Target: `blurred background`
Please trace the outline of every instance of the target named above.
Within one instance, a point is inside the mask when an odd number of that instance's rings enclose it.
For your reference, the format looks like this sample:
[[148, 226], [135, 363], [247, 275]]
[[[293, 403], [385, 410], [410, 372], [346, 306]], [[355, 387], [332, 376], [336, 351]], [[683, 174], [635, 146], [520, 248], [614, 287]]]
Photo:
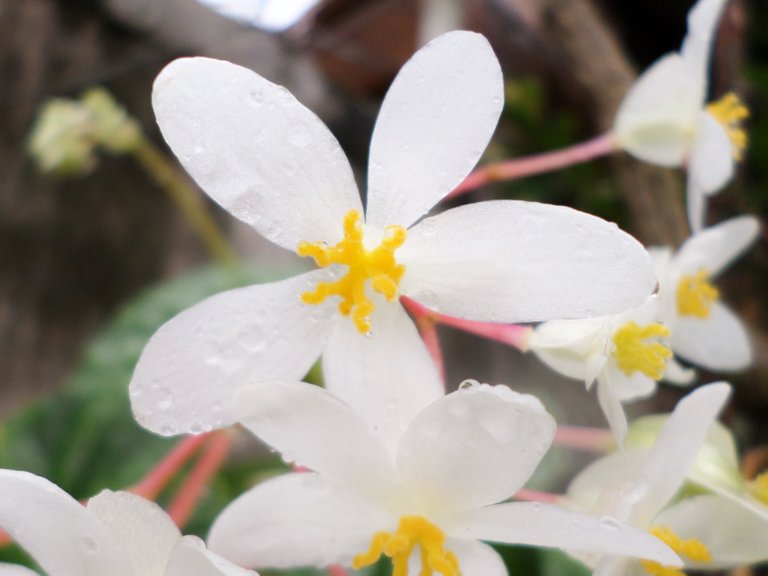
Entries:
[[[210, 257], [188, 221], [158, 183], [129, 155], [101, 154], [85, 173], [63, 177], [41, 172], [27, 153], [28, 136], [41, 104], [53, 97], [77, 98], [90, 87], [105, 86], [159, 148], [169, 155], [153, 119], [150, 100], [152, 81], [165, 64], [178, 56], [203, 55], [235, 61], [286, 87], [330, 126], [364, 182], [368, 142], [381, 98], [401, 64], [423, 43], [443, 32], [461, 27], [486, 34], [503, 64], [506, 82], [506, 108], [484, 162], [548, 151], [596, 136], [610, 128], [619, 103], [638, 72], [664, 53], [679, 49], [692, 0], [335, 0], [303, 1], [145, 0], [0, 0], [0, 415], [9, 422], [0, 430], [1, 463], [33, 469], [85, 496], [106, 482], [99, 479], [82, 480], [85, 468], [94, 475], [94, 459], [129, 448], [137, 431], [107, 446], [95, 431], [120, 419], [130, 427], [126, 383], [144, 341], [164, 319], [206, 295], [246, 281], [286, 276], [301, 264], [294, 257], [266, 244], [259, 236], [204, 199], [240, 257], [256, 266], [235, 279], [210, 266]], [[684, 179], [681, 173], [647, 166], [623, 154], [556, 173], [479, 189], [460, 201], [502, 197], [566, 204], [615, 221], [647, 244], [677, 244], [688, 235], [682, 206]], [[764, 219], [768, 213], [768, 35], [768, 2], [730, 0], [722, 18], [713, 58], [712, 97], [735, 89], [751, 107], [749, 151], [734, 182], [711, 202], [710, 224], [747, 212]], [[604, 425], [595, 402], [579, 383], [563, 380], [512, 350], [443, 329], [449, 385], [471, 378], [537, 392], [560, 421]], [[750, 325], [757, 350], [755, 369], [732, 377], [737, 396], [729, 418], [746, 446], [768, 443], [768, 247], [764, 237], [719, 283], [726, 299]], [[635, 411], [669, 410], [680, 394], [663, 386], [665, 392]], [[134, 482], [141, 463], [109, 478], [113, 487]], [[59, 449], [58, 464], [50, 463], [49, 449]], [[98, 396], [86, 413], [77, 411]], [[157, 444], [155, 456], [168, 446]]]

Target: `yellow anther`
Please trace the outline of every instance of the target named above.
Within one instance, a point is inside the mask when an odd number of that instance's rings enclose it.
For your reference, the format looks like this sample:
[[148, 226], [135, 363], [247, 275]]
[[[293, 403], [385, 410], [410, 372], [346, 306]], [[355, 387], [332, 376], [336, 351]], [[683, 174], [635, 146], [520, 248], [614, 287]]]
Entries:
[[732, 144], [732, 152], [734, 159], [741, 160], [744, 152], [748, 144], [748, 137], [746, 132], [742, 126], [743, 121], [748, 118], [750, 114], [748, 109], [734, 92], [729, 92], [719, 100], [708, 105], [707, 110], [724, 128]]
[[407, 233], [403, 227], [394, 225], [386, 227], [384, 236], [379, 245], [370, 251], [364, 247], [360, 212], [352, 209], [345, 215], [343, 223], [344, 239], [331, 248], [321, 242], [313, 243], [303, 241], [299, 243], [297, 250], [299, 256], [313, 258], [317, 265], [324, 268], [334, 264], [342, 264], [348, 267], [347, 274], [335, 282], [319, 282], [313, 291], [301, 294], [303, 301], [308, 304], [319, 304], [330, 296], [340, 296], [339, 311], [344, 315], [351, 315], [357, 329], [362, 333], [367, 333], [371, 327], [370, 316], [376, 307], [366, 293], [366, 282], [370, 281], [371, 289], [383, 295], [389, 302], [397, 299], [399, 283], [406, 269], [395, 260], [394, 253], [405, 241]]
[[[650, 529], [651, 534], [666, 544], [675, 552], [684, 559], [696, 562], [712, 562], [711, 553], [704, 543], [697, 539], [693, 538], [683, 540], [674, 531], [667, 527], [661, 526], [655, 526]], [[678, 568], [665, 566], [653, 561], [646, 560], [642, 560], [641, 563], [647, 573], [653, 576], [684, 576], [684, 572]]]
[[696, 274], [683, 276], [678, 283], [676, 290], [676, 299], [678, 314], [694, 316], [701, 318], [708, 318], [712, 305], [719, 297], [719, 290], [709, 282], [710, 277], [709, 273], [704, 269], [699, 269]]
[[658, 338], [664, 338], [669, 336], [669, 330], [660, 323], [652, 323], [642, 327], [634, 322], [627, 322], [613, 334], [613, 355], [620, 369], [629, 377], [638, 371], [655, 380], [660, 380], [664, 374], [666, 360], [672, 357], [672, 353], [666, 345], [656, 341], [648, 342], [647, 340]]
[[422, 566], [419, 576], [431, 576], [436, 572], [445, 576], [461, 576], [457, 558], [452, 552], [444, 548], [445, 536], [442, 530], [421, 516], [405, 516], [400, 518], [397, 530], [393, 533], [385, 532], [378, 532], [373, 536], [369, 550], [362, 554], [357, 555], [353, 560], [353, 568], [360, 569], [374, 563], [384, 554], [392, 559], [393, 567], [393, 576], [408, 576], [408, 561], [415, 547], [419, 546]]
[[749, 484], [749, 491], [755, 498], [768, 505], [768, 472], [764, 472], [759, 475], [751, 482]]

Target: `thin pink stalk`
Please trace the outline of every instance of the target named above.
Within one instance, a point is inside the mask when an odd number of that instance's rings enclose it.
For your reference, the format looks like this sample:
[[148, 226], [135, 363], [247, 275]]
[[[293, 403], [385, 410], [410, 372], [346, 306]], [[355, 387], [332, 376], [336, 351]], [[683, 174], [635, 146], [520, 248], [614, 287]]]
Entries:
[[518, 500], [533, 502], [550, 503], [550, 504], [558, 502], [562, 496], [561, 495], [524, 488], [518, 491], [513, 497]]
[[329, 576], [348, 576], [348, 571], [340, 565], [332, 565], [327, 568]]
[[210, 480], [220, 468], [230, 450], [233, 440], [233, 436], [229, 431], [223, 430], [209, 434], [210, 438], [202, 454], [168, 508], [168, 514], [179, 527], [183, 527], [188, 521], [195, 509], [204, 489]]
[[591, 452], [602, 453], [608, 453], [615, 449], [616, 445], [612, 434], [608, 429], [574, 426], [558, 426], [554, 438], [554, 444]]
[[167, 456], [148, 473], [143, 480], [128, 490], [131, 492], [151, 500], [155, 499], [179, 470], [199, 449], [209, 438], [209, 433], [196, 436], [189, 436], [178, 443]]
[[474, 171], [446, 197], [451, 199], [482, 186], [495, 181], [512, 180], [564, 168], [607, 155], [615, 151], [616, 147], [613, 134], [609, 132], [585, 142], [560, 150], [502, 162], [498, 163], [488, 164]]

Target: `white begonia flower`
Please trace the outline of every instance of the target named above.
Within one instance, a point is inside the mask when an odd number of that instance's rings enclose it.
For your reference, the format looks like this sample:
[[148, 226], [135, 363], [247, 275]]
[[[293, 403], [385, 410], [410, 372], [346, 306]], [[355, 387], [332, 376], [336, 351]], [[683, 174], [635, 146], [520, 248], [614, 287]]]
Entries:
[[649, 396], [655, 391], [657, 381], [662, 378], [672, 354], [667, 344], [669, 333], [667, 327], [658, 322], [660, 302], [654, 297], [641, 306], [620, 314], [582, 320], [553, 320], [537, 326], [528, 339], [529, 348], [548, 366], [567, 377], [583, 380], [588, 390], [596, 382], [598, 400], [618, 444], [622, 445], [628, 422], [621, 403]]
[[699, 0], [688, 14], [688, 33], [679, 52], [666, 55], [653, 64], [635, 83], [620, 106], [614, 125], [614, 133], [620, 147], [640, 159], [655, 164], [671, 167], [687, 164], [687, 207], [690, 225], [695, 232], [703, 226], [706, 197], [720, 190], [733, 177], [735, 161], [740, 159], [747, 142], [747, 134], [741, 127], [741, 123], [748, 115], [748, 110], [734, 93], [729, 93], [719, 101], [706, 105], [709, 62], [717, 25], [726, 0]]
[[[130, 493], [105, 491], [94, 497], [84, 506], [47, 479], [25, 472], [0, 469], [0, 527], [26, 550], [48, 576], [254, 576], [254, 572], [242, 569], [208, 550], [198, 537], [182, 536], [172, 521], [158, 505]], [[0, 565], [0, 576], [20, 576], [36, 573], [19, 567]]]
[[[759, 532], [747, 532], [760, 525], [759, 521], [725, 499], [714, 496], [697, 496], [675, 500], [713, 424], [729, 395], [730, 387], [724, 383], [716, 383], [699, 388], [680, 401], [672, 414], [666, 421], [653, 446], [649, 448], [632, 447], [597, 460], [574, 479], [566, 492], [565, 503], [576, 509], [608, 515], [657, 535], [682, 557], [687, 567], [695, 569], [716, 569], [742, 563], [749, 563], [766, 557], [768, 538], [764, 520]], [[647, 561], [638, 562], [615, 556], [604, 556], [600, 558], [582, 558], [595, 567], [595, 575], [612, 576], [649, 573], [653, 576], [678, 576], [682, 573], [677, 569]]]
[[500, 556], [481, 540], [627, 555], [674, 563], [677, 557], [657, 539], [609, 519], [586, 515], [539, 503], [501, 502], [515, 494], [526, 483], [550, 445], [557, 425], [535, 397], [514, 393], [508, 387], [471, 384], [434, 402], [418, 414], [398, 440], [393, 454], [355, 411], [322, 388], [302, 383], [272, 382], [241, 388], [234, 398], [235, 413], [245, 426], [288, 459], [316, 471], [279, 476], [256, 486], [230, 504], [214, 523], [208, 541], [210, 548], [240, 565], [282, 568], [339, 564], [359, 568], [375, 563], [382, 554], [392, 558], [395, 576], [411, 574], [454, 576], [499, 576], [507, 574]]
[[[719, 300], [719, 292], [711, 282], [754, 242], [759, 232], [759, 221], [751, 215], [734, 218], [704, 230], [688, 238], [675, 253], [668, 247], [650, 249], [659, 284], [659, 297], [661, 301], [661, 319], [671, 332], [670, 343], [674, 354], [692, 363], [714, 371], [736, 371], [748, 367], [752, 360], [752, 349], [747, 331], [737, 316]], [[685, 369], [671, 361], [665, 378], [674, 382], [684, 383], [693, 379], [694, 371]]]
[[[417, 222], [431, 207], [463, 180], [477, 161], [494, 130], [503, 104], [503, 81], [498, 62], [484, 36], [468, 32], [453, 32], [440, 37], [417, 52], [399, 73], [384, 99], [371, 142], [366, 214], [349, 164], [333, 134], [286, 90], [235, 64], [203, 58], [181, 59], [169, 64], [154, 83], [153, 104], [163, 135], [186, 169], [213, 199], [270, 240], [330, 268], [275, 283], [235, 290], [214, 296], [182, 313], [157, 332], [141, 355], [130, 388], [134, 415], [143, 426], [163, 434], [198, 432], [232, 424], [230, 397], [243, 380], [300, 379], [322, 352], [326, 386], [365, 415], [373, 427], [399, 433], [418, 411], [443, 393], [435, 366], [397, 297], [402, 294], [443, 313], [478, 320], [510, 323], [618, 312], [645, 300], [655, 284], [646, 250], [614, 225], [571, 209], [526, 202], [494, 201], [459, 207]], [[404, 394], [412, 400], [396, 414], [389, 406]]]

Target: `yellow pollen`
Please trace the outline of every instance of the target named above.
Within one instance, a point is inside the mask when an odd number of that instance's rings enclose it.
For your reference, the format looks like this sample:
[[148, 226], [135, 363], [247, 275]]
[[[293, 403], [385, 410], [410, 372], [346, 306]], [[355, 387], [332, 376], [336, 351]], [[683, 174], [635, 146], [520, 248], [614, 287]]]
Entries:
[[432, 576], [434, 572], [447, 576], [457, 576], [461, 574], [456, 556], [451, 551], [444, 549], [445, 535], [441, 530], [424, 518], [419, 516], [402, 516], [400, 520], [396, 532], [390, 533], [384, 531], [378, 532], [373, 536], [369, 550], [362, 554], [357, 555], [353, 560], [353, 567], [357, 570], [374, 563], [384, 554], [392, 559], [393, 567], [393, 576], [408, 576], [408, 562], [415, 546], [419, 545], [422, 568], [418, 576]]
[[731, 142], [733, 148], [732, 152], [734, 159], [741, 160], [744, 152], [748, 144], [748, 137], [746, 132], [742, 126], [743, 121], [748, 118], [750, 114], [748, 109], [734, 92], [729, 92], [719, 100], [708, 105], [707, 110], [723, 127]]
[[751, 482], [749, 484], [749, 490], [752, 495], [763, 503], [768, 505], [768, 472], [764, 472], [759, 475]]
[[357, 329], [364, 334], [370, 330], [371, 325], [370, 316], [376, 307], [366, 293], [366, 281], [370, 281], [371, 289], [383, 295], [389, 302], [397, 299], [399, 283], [405, 271], [405, 266], [397, 263], [393, 254], [405, 241], [408, 232], [402, 226], [394, 225], [386, 226], [384, 237], [377, 247], [369, 251], [364, 247], [360, 211], [350, 210], [345, 216], [343, 221], [344, 239], [330, 248], [322, 242], [311, 243], [304, 241], [300, 242], [297, 249], [297, 254], [302, 257], [312, 257], [317, 265], [323, 268], [336, 264], [347, 265], [348, 271], [342, 278], [333, 282], [319, 282], [313, 292], [306, 292], [301, 295], [303, 301], [308, 304], [319, 304], [330, 296], [340, 296], [342, 300], [337, 308], [344, 315], [351, 315]]
[[664, 373], [666, 360], [672, 357], [672, 353], [666, 345], [656, 341], [648, 342], [646, 341], [655, 338], [669, 337], [669, 330], [660, 323], [652, 323], [642, 327], [634, 322], [627, 322], [613, 334], [613, 355], [620, 369], [629, 377], [638, 371], [655, 380], [660, 380]]
[[[669, 546], [674, 552], [683, 557], [695, 562], [709, 562], [712, 560], [710, 550], [699, 540], [694, 538], [682, 540], [671, 528], [660, 526], [655, 526], [650, 529], [651, 534]], [[685, 576], [683, 571], [678, 568], [665, 566], [653, 561], [646, 560], [642, 560], [641, 563], [646, 572], [652, 576]]]
[[709, 281], [710, 276], [707, 270], [703, 269], [699, 269], [694, 275], [687, 275], [682, 277], [677, 285], [676, 294], [676, 299], [678, 314], [683, 315], [695, 316], [701, 318], [709, 318], [711, 306], [719, 297], [719, 291]]

